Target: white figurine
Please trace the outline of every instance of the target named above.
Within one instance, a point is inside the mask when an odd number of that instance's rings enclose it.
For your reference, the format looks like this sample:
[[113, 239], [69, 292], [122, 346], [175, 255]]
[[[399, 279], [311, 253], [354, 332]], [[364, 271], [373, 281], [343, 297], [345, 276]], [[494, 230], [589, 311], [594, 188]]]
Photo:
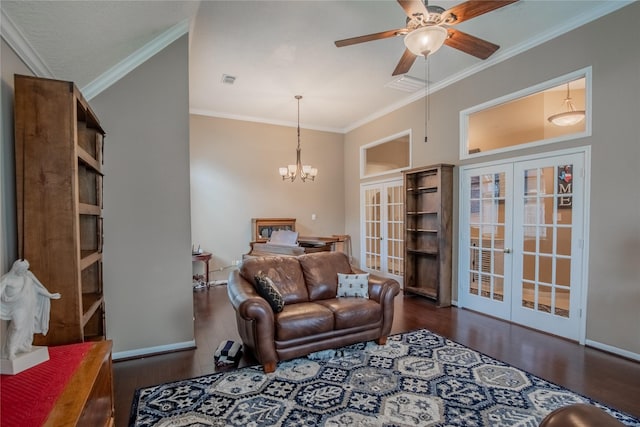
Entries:
[[5, 346], [2, 350], [2, 357], [13, 360], [18, 353], [32, 351], [33, 333], [41, 333], [46, 335], [49, 327], [50, 299], [60, 299], [60, 293], [50, 293], [29, 270], [29, 263], [25, 260], [16, 260], [10, 271], [0, 278], [0, 319], [9, 321]]

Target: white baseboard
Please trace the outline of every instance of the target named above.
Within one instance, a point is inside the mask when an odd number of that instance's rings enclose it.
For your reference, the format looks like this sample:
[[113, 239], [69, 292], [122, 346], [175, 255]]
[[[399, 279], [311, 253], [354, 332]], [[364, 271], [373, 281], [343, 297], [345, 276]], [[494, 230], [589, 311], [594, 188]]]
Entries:
[[195, 348], [196, 344], [195, 340], [184, 342], [171, 344], [124, 351], [113, 353], [112, 358], [114, 360], [136, 358], [148, 355], [170, 352]]
[[640, 354], [629, 351], [595, 341], [586, 339], [585, 345], [591, 347], [611, 353], [627, 358], [637, 361], [640, 361]]

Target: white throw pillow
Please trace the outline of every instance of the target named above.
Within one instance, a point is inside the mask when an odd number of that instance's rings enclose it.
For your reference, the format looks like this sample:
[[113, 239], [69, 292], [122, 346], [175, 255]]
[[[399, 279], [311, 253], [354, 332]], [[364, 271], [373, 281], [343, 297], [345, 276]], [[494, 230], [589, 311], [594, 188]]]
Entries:
[[368, 283], [369, 273], [353, 274], [348, 274], [338, 273], [338, 282], [337, 297], [348, 297], [369, 298], [368, 289]]

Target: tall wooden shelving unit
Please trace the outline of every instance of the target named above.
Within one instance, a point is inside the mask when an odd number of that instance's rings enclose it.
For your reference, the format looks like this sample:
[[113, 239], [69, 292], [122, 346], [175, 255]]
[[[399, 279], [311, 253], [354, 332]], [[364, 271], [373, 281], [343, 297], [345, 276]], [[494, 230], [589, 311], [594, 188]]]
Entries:
[[453, 165], [439, 164], [404, 171], [404, 187], [406, 192], [405, 205], [405, 249], [404, 292], [421, 295], [435, 300], [438, 306], [447, 306], [451, 305], [452, 271], [452, 209]]
[[59, 292], [62, 299], [52, 300], [49, 333], [45, 336], [36, 336], [34, 343], [38, 345], [54, 345], [105, 339], [105, 314], [102, 272], [102, 227], [103, 139], [105, 134], [97, 117], [75, 85], [71, 82], [15, 75], [15, 134], [17, 209], [19, 248], [22, 257], [29, 261], [31, 270], [50, 292]]

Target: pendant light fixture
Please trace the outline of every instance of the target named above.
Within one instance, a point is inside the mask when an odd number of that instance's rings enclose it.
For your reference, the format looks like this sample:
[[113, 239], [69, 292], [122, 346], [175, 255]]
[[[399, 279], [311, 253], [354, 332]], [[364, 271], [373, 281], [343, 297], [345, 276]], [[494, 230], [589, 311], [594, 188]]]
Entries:
[[279, 173], [283, 180], [290, 180], [292, 183], [298, 175], [304, 183], [308, 180], [314, 181], [319, 170], [309, 165], [302, 165], [301, 158], [300, 133], [300, 103], [301, 95], [296, 95], [295, 98], [298, 103], [297, 139], [296, 164], [290, 164], [286, 167], [279, 167]]
[[571, 98], [570, 93], [569, 82], [567, 82], [567, 93], [566, 97], [563, 102], [563, 111], [559, 113], [552, 115], [548, 117], [548, 121], [553, 124], [557, 126], [571, 126], [576, 124], [584, 120], [585, 116], [585, 110], [576, 110]]

